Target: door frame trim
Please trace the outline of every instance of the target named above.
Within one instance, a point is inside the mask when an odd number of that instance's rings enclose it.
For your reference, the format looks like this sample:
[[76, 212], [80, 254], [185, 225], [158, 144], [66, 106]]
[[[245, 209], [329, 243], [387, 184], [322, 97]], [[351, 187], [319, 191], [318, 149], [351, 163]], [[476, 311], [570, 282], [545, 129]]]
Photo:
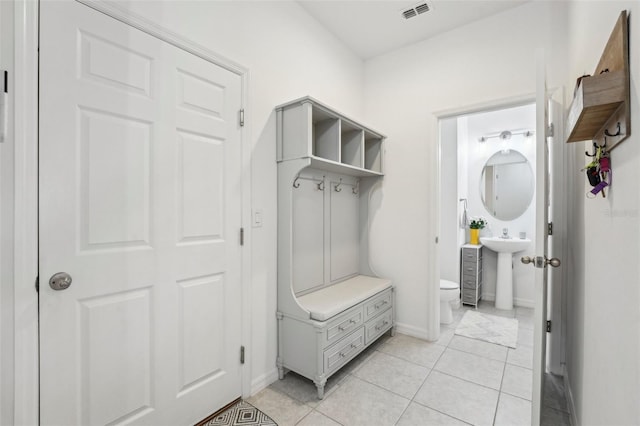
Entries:
[[38, 74], [39, 2], [27, 0], [17, 0], [14, 5], [14, 53], [14, 126], [15, 160], [14, 239], [14, 300], [13, 304], [14, 326], [14, 378], [21, 378], [14, 381], [14, 403], [13, 424], [39, 424], [39, 347], [38, 324], [38, 294], [35, 288], [35, 280], [38, 274]]
[[[14, 424], [39, 424], [39, 364], [38, 297], [34, 281], [38, 274], [38, 152], [39, 111], [38, 92], [39, 2], [30, 0], [15, 0], [15, 169], [15, 270], [14, 329], [15, 337], [13, 349], [15, 357], [14, 368], [15, 377], [21, 377], [14, 384]], [[103, 0], [75, 0], [85, 5], [227, 70], [239, 76], [241, 80], [241, 106], [249, 117], [249, 69], [204, 47], [144, 18]], [[245, 227], [245, 243], [241, 253], [242, 294], [241, 319], [242, 344], [250, 348], [251, 338], [251, 274], [252, 270], [251, 247], [251, 150], [249, 144], [251, 137], [251, 123], [247, 119], [240, 131], [242, 158], [241, 226]], [[241, 365], [241, 390], [243, 398], [249, 397], [251, 389], [251, 362]]]

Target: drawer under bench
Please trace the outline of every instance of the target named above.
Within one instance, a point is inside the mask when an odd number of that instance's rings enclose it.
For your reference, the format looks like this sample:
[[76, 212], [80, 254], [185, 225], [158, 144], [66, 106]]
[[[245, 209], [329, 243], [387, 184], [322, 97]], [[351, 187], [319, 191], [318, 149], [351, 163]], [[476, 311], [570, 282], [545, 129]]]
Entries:
[[278, 347], [278, 363], [279, 377], [283, 379], [285, 369], [293, 371], [314, 381], [318, 390], [318, 396], [321, 400], [324, 395], [324, 388], [327, 379], [379, 338], [394, 327], [394, 308], [393, 287], [389, 287], [361, 301], [345, 311], [332, 317], [325, 321], [318, 321], [308, 318], [295, 318], [279, 312], [278, 317], [279, 342]]

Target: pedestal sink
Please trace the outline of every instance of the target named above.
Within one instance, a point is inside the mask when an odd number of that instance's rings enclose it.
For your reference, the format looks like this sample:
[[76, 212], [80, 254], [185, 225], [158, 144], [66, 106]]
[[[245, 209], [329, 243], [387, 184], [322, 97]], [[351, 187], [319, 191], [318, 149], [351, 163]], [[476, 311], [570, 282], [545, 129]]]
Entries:
[[499, 309], [509, 310], [513, 309], [513, 280], [512, 261], [513, 253], [527, 249], [531, 243], [531, 239], [522, 239], [495, 237], [480, 237], [481, 243], [489, 249], [498, 253], [495, 307]]

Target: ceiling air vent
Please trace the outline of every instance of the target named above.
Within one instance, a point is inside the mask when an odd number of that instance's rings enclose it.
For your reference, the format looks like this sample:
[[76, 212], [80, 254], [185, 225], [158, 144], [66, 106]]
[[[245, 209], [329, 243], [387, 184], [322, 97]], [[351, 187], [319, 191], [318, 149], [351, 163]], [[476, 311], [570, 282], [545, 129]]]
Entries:
[[411, 8], [402, 12], [403, 15], [405, 19], [408, 19], [417, 16], [417, 11], [416, 13], [415, 9]]
[[424, 13], [428, 12], [430, 10], [430, 6], [425, 2], [422, 2], [410, 8], [402, 10], [401, 12], [403, 17], [406, 19], [412, 18]]

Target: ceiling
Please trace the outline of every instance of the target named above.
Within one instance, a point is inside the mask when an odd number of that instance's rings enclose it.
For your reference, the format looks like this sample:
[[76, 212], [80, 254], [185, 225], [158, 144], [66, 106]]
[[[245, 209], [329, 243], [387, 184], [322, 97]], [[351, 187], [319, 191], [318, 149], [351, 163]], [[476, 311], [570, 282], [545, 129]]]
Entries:
[[[367, 59], [434, 36], [472, 22], [501, 12], [519, 5], [530, 0], [428, 0], [424, 1], [380, 0], [297, 0], [300, 5], [355, 53], [363, 59]], [[427, 12], [405, 20], [401, 11], [426, 2], [431, 9]]]

